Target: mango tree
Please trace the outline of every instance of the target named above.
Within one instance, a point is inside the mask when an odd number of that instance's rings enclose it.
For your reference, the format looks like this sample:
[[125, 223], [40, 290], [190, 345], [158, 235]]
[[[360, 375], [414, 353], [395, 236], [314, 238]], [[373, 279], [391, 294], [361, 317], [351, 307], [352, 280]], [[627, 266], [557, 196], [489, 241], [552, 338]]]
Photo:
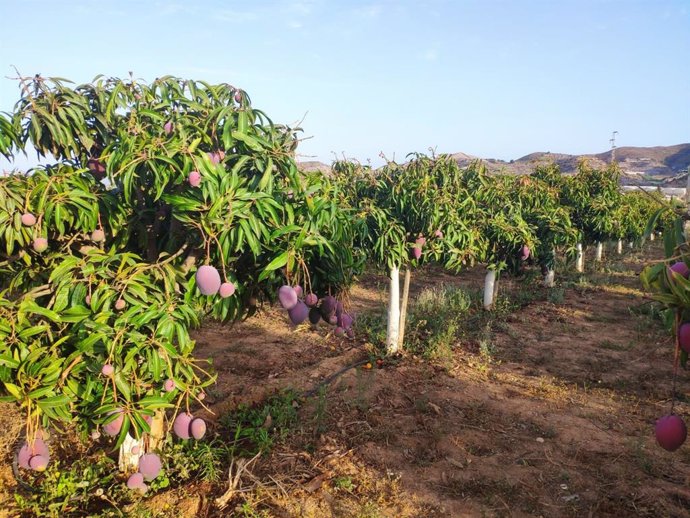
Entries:
[[477, 207], [477, 216], [474, 223], [477, 230], [480, 261], [487, 265], [484, 288], [484, 308], [492, 309], [498, 289], [499, 274], [506, 269], [517, 273], [523, 261], [527, 260], [532, 250], [536, 248], [536, 237], [532, 227], [522, 218], [520, 203], [510, 199], [511, 179], [499, 176], [488, 176], [485, 166], [480, 163], [474, 163], [463, 172], [465, 184]]
[[[596, 244], [595, 261], [601, 262], [603, 252], [603, 242], [615, 236], [618, 222], [620, 218], [618, 211], [622, 196], [619, 185], [620, 177], [620, 171], [614, 163], [604, 170], [592, 169], [583, 160], [579, 165], [577, 173], [565, 180], [562, 190], [561, 203], [571, 208], [571, 218], [574, 225], [580, 232], [581, 238], [580, 245]], [[578, 272], [585, 266], [578, 260]]]
[[[466, 245], [472, 240], [467, 225], [458, 224], [458, 199], [451, 194], [457, 193], [450, 187], [459, 183], [457, 166], [450, 157], [429, 158], [423, 155], [412, 155], [412, 160], [404, 166], [391, 161], [377, 171], [351, 162], [336, 162], [333, 167], [338, 182], [347, 185], [349, 203], [356, 211], [360, 220], [364, 222], [359, 237], [359, 248], [368, 252], [370, 260], [389, 271], [390, 279], [387, 338], [386, 345], [389, 353], [397, 353], [403, 345], [407, 302], [412, 268], [417, 267], [429, 261], [455, 258], [456, 263], [460, 265], [459, 255], [466, 253]], [[406, 269], [401, 309], [399, 277], [401, 267]], [[470, 198], [464, 195], [459, 202], [466, 204]], [[449, 248], [459, 251], [462, 246], [461, 254], [449, 252]]]
[[560, 194], [558, 185], [551, 185], [536, 174], [530, 177], [525, 176], [514, 179], [507, 186], [510, 198], [513, 204], [519, 204], [521, 217], [532, 227], [536, 238], [536, 247], [532, 252], [533, 258], [541, 267], [545, 275], [545, 282], [547, 286], [552, 286], [554, 281], [554, 269], [557, 249], [562, 249], [568, 256], [577, 243], [577, 230], [573, 227], [570, 217], [568, 208], [560, 205]]
[[12, 113], [0, 117], [0, 152], [9, 158], [32, 149], [49, 164], [0, 178], [0, 363], [3, 399], [18, 404], [25, 412], [29, 456], [23, 466], [29, 468], [42, 432], [61, 421], [75, 421], [83, 433], [97, 439], [100, 430], [117, 437], [116, 446], [127, 443], [127, 468], [135, 469], [140, 457], [155, 448], [164, 431], [165, 410], [185, 422], [174, 429], [181, 438], [201, 437], [206, 426], [188, 413], [214, 379], [202, 361], [195, 360], [189, 331], [205, 313], [227, 321], [254, 311], [259, 298], [273, 295], [278, 284], [305, 279], [322, 288], [347, 281], [329, 265], [355, 263], [351, 253], [353, 236], [347, 215], [340, 212], [332, 186], [301, 174], [295, 165], [296, 129], [274, 124], [261, 111], [252, 108], [248, 94], [227, 84], [214, 85], [164, 76], [150, 84], [133, 80], [97, 78], [91, 83], [73, 87], [66, 79], [21, 78], [21, 96]]
[[645, 234], [645, 230], [648, 222], [653, 215], [655, 211], [664, 205], [662, 201], [652, 194], [634, 191], [622, 195], [617, 232], [618, 241], [617, 244], [617, 253], [621, 255], [623, 247], [623, 240], [627, 241], [631, 245], [642, 240]]

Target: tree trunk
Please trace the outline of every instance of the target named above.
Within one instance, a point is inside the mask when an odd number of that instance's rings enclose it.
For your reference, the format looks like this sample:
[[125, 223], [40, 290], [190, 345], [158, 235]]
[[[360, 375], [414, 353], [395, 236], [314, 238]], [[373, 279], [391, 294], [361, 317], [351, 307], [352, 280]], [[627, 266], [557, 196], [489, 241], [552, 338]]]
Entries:
[[546, 287], [550, 288], [554, 287], [555, 283], [555, 272], [553, 268], [549, 268], [544, 278], [544, 283]]
[[404, 339], [406, 324], [406, 320], [409, 296], [409, 289], [411, 277], [411, 271], [409, 267], [405, 271], [402, 300], [400, 315], [399, 333], [398, 342], [398, 350], [403, 350], [404, 346]]
[[163, 410], [157, 410], [153, 417], [150, 426], [150, 433], [148, 437], [148, 444], [147, 451], [156, 451], [165, 439], [164, 420], [165, 415]]
[[654, 241], [655, 239], [655, 232], [652, 231], [650, 234], [650, 241]]
[[596, 245], [595, 260], [596, 262], [600, 262], [602, 261], [603, 251], [603, 244], [600, 240]]
[[496, 280], [496, 270], [489, 269], [485, 277], [483, 300], [483, 307], [487, 310], [491, 310], [493, 306], [494, 302], [495, 291], [497, 283]]
[[582, 243], [577, 243], [576, 248], [576, 271], [580, 273], [584, 273], [584, 258], [583, 247]]
[[187, 273], [195, 265], [199, 255], [201, 254], [201, 249], [192, 249], [189, 253], [185, 258], [182, 265], [181, 270], [182, 268], [183, 273]]
[[398, 352], [398, 342], [400, 318], [399, 281], [399, 270], [397, 266], [393, 266], [390, 271], [389, 305], [388, 314], [387, 341], [387, 353], [394, 354]]
[[617, 242], [617, 248], [616, 248], [618, 256], [619, 255], [621, 255], [623, 251], [623, 244], [622, 239], [619, 239]]

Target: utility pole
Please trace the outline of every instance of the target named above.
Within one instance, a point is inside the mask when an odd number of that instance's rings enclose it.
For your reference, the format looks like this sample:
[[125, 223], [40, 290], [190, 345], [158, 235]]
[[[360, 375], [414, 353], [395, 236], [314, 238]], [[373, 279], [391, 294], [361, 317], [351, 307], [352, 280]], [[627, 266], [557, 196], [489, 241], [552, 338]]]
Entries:
[[611, 163], [615, 163], [615, 152], [616, 148], [615, 141], [615, 137], [618, 132], [619, 131], [612, 131], [612, 136], [610, 140], [611, 146]]

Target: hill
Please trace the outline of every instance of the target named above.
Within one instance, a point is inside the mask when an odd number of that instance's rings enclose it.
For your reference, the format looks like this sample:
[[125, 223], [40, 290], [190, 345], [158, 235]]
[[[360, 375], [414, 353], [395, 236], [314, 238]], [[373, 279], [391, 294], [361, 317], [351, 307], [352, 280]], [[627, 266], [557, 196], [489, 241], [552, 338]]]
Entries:
[[[647, 182], [659, 182], [675, 176], [686, 170], [690, 165], [690, 143], [670, 146], [642, 147], [620, 147], [615, 150], [615, 157], [624, 174], [623, 183], [639, 183], [641, 179]], [[492, 159], [483, 159], [487, 166], [492, 171], [513, 174], [530, 174], [537, 165], [543, 164], [556, 163], [564, 174], [575, 173], [580, 160], [585, 159], [592, 167], [601, 168], [605, 167], [611, 162], [612, 150], [596, 154], [571, 155], [562, 153], [536, 152], [529, 154], [515, 160], [507, 161]], [[475, 157], [462, 153], [453, 154], [460, 166], [467, 166]]]

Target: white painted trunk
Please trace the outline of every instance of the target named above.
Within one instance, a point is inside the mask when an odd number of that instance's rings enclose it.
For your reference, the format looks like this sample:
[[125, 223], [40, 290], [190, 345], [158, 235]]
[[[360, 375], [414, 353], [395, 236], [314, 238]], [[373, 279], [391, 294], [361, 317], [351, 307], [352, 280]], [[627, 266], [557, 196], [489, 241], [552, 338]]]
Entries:
[[483, 303], [484, 309], [488, 310], [493, 307], [495, 291], [496, 283], [496, 270], [488, 270], [485, 278], [483, 298]]
[[655, 234], [656, 233], [652, 232], [650, 234], [650, 241], [654, 241], [655, 239]]
[[409, 266], [405, 271], [403, 286], [403, 292], [399, 322], [398, 350], [402, 350], [404, 347], [404, 339], [406, 324], [407, 310], [409, 298], [409, 289], [411, 277], [411, 271]]
[[603, 251], [603, 243], [601, 242], [597, 242], [595, 254], [595, 260], [596, 262], [600, 262], [602, 261]]
[[118, 463], [120, 471], [126, 473], [138, 472], [139, 457], [144, 454], [144, 438], [136, 439], [128, 433], [119, 449], [119, 459]]
[[616, 249], [618, 255], [622, 254], [623, 250], [623, 244], [622, 239], [620, 239], [617, 241], [617, 245]]
[[584, 272], [584, 258], [583, 247], [582, 243], [577, 243], [576, 248], [576, 271], [580, 273]]
[[634, 244], [631, 240], [629, 243], [629, 249], [633, 250], [632, 249], [634, 248]]
[[550, 288], [554, 287], [555, 283], [555, 272], [553, 269], [549, 269], [544, 277], [544, 283], [546, 287]]
[[400, 319], [399, 273], [398, 267], [393, 267], [390, 271], [389, 307], [388, 314], [387, 341], [387, 350], [389, 354], [394, 354], [398, 352], [398, 343]]

